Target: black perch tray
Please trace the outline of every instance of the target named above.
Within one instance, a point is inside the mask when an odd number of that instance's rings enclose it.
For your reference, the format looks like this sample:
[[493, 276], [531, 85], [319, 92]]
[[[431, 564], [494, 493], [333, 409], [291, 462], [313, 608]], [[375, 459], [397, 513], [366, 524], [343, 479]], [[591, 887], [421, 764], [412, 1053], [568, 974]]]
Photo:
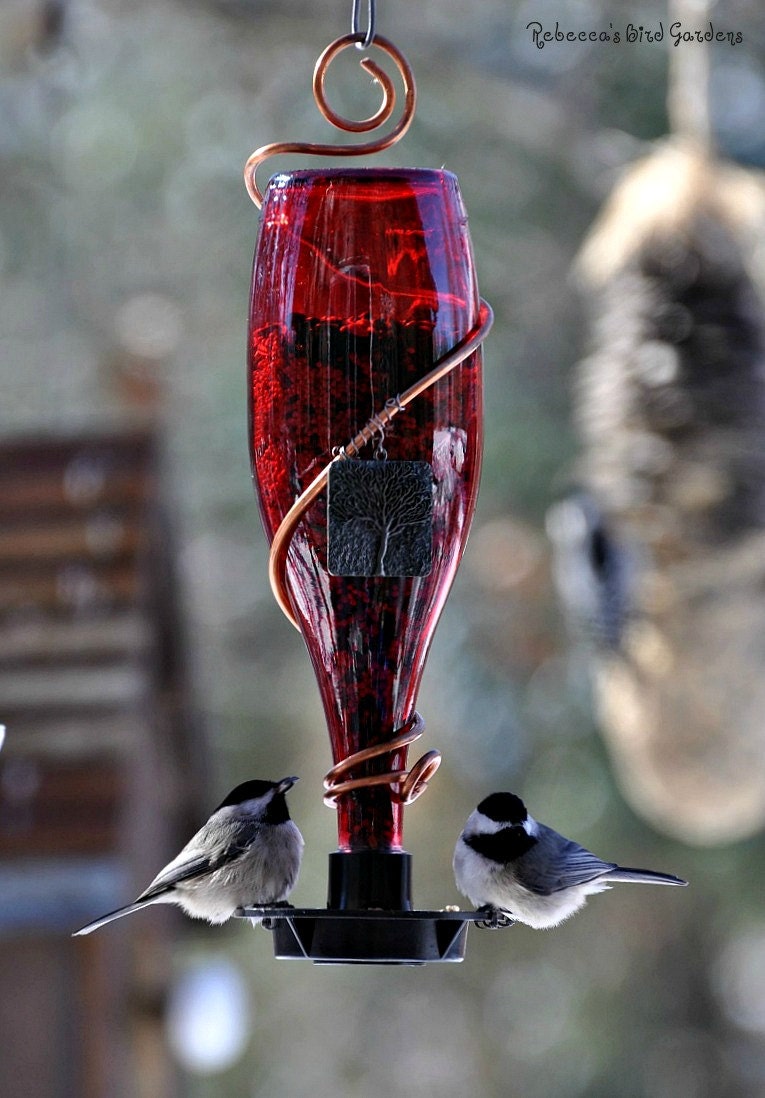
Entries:
[[468, 925], [472, 922], [489, 929], [498, 929], [511, 924], [504, 916], [483, 911], [360, 911], [296, 908], [285, 905], [272, 907], [249, 907], [238, 910], [237, 916], [262, 920], [262, 925], [273, 932], [275, 958], [280, 959], [307, 959], [319, 964], [420, 965], [437, 962], [461, 962], [465, 955]]
[[505, 915], [485, 909], [470, 913], [457, 910], [419, 911], [411, 909], [411, 855], [405, 852], [358, 851], [349, 853], [335, 852], [329, 855], [329, 903], [322, 909], [294, 908], [288, 903], [240, 908], [236, 915], [259, 920], [264, 927], [273, 932], [276, 959], [307, 959], [319, 964], [421, 965], [436, 962], [459, 962], [464, 960], [469, 923], [496, 930], [512, 923]]

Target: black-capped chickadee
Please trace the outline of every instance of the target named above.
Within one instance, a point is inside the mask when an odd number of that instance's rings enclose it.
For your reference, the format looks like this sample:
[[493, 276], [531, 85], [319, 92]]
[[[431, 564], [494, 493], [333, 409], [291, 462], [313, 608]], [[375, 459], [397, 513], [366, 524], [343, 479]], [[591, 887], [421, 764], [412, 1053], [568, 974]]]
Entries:
[[554, 548], [553, 570], [556, 587], [572, 631], [598, 652], [619, 650], [625, 629], [634, 610], [633, 602], [637, 571], [636, 553], [625, 545], [605, 516], [594, 496], [589, 492], [579, 490], [557, 503], [547, 512], [546, 527]]
[[572, 915], [585, 904], [587, 896], [608, 889], [612, 882], [639, 882], [672, 885], [687, 885], [685, 881], [674, 876], [647, 870], [626, 868], [603, 861], [579, 845], [532, 818], [519, 797], [507, 792], [498, 792], [486, 797], [471, 814], [457, 842], [453, 862], [457, 888], [479, 909], [485, 907], [537, 929], [553, 927]]
[[298, 874], [304, 845], [302, 835], [290, 817], [285, 795], [298, 779], [289, 776], [278, 782], [251, 780], [237, 786], [216, 809], [205, 824], [134, 902], [105, 915], [77, 931], [77, 935], [87, 934], [109, 922], [156, 903], [175, 903], [189, 915], [216, 924], [225, 923], [239, 907], [276, 904], [284, 901], [293, 888]]

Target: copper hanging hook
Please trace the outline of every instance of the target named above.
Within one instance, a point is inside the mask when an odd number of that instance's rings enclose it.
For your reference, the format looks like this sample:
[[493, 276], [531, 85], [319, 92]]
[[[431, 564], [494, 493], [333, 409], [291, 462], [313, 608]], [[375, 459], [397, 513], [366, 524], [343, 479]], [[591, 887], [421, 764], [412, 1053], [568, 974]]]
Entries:
[[[370, 44], [386, 53], [394, 62], [401, 77], [405, 96], [404, 107], [400, 119], [390, 132], [371, 141], [356, 145], [334, 145], [304, 142], [274, 142], [256, 149], [248, 159], [244, 171], [244, 179], [249, 195], [258, 208], [262, 207], [263, 195], [256, 181], [256, 171], [265, 160], [275, 155], [298, 153], [306, 155], [333, 156], [359, 156], [375, 154], [393, 145], [406, 133], [414, 116], [416, 105], [416, 87], [413, 72], [401, 52], [387, 39], [375, 34]], [[317, 61], [313, 78], [313, 94], [320, 112], [335, 128], [352, 133], [365, 133], [384, 125], [392, 115], [396, 105], [396, 91], [390, 76], [372, 59], [366, 57], [360, 60], [361, 67], [381, 86], [383, 101], [378, 110], [368, 118], [357, 121], [348, 119], [335, 112], [328, 104], [324, 86], [327, 69], [336, 56], [351, 45], [365, 45], [370, 31], [352, 33], [338, 38], [325, 49]]]

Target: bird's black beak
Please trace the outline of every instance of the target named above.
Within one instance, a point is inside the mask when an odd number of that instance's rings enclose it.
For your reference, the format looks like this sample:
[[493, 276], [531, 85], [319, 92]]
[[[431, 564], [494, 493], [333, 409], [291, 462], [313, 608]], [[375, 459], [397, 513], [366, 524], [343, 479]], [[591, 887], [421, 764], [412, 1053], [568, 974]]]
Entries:
[[283, 779], [276, 784], [275, 793], [280, 794], [286, 793], [299, 779], [299, 776], [291, 776]]

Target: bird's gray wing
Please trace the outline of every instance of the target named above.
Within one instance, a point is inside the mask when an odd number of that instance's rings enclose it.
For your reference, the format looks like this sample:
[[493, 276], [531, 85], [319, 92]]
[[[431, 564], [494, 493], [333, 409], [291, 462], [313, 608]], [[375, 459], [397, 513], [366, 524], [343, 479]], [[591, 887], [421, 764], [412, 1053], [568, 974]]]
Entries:
[[566, 840], [550, 829], [540, 825], [539, 841], [531, 856], [523, 855], [516, 864], [516, 872], [519, 880], [527, 889], [540, 895], [547, 895], [590, 882], [617, 868], [616, 864], [605, 862], [572, 840]]
[[206, 850], [204, 828], [190, 842], [178, 856], [161, 871], [148, 887], [136, 900], [141, 901], [152, 898], [172, 890], [179, 884], [198, 879], [212, 873], [237, 860], [247, 851], [257, 836], [260, 825], [254, 822], [247, 822], [238, 825], [229, 835], [228, 840], [214, 849], [211, 855]]

